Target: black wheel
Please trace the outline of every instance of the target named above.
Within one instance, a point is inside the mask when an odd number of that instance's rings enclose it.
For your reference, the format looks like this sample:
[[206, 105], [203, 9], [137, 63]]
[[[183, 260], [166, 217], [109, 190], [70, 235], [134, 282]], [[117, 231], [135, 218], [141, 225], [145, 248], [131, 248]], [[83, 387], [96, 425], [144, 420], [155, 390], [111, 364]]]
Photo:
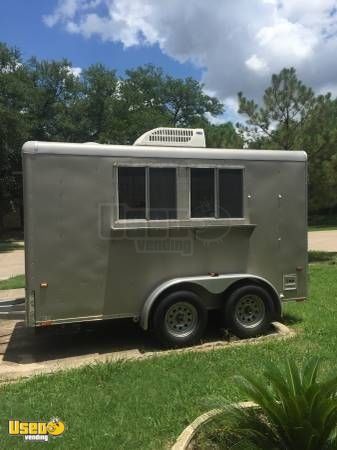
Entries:
[[270, 294], [262, 287], [254, 285], [249, 285], [239, 288], [231, 293], [225, 304], [224, 309], [225, 322], [230, 330], [237, 336], [241, 338], [245, 338], [254, 337], [265, 332], [269, 329], [273, 308], [273, 303]]
[[179, 291], [169, 294], [160, 300], [153, 316], [153, 330], [157, 338], [161, 344], [167, 347], [180, 347], [192, 345], [198, 342], [204, 333], [207, 323], [207, 311], [200, 298], [197, 294], [189, 291]]

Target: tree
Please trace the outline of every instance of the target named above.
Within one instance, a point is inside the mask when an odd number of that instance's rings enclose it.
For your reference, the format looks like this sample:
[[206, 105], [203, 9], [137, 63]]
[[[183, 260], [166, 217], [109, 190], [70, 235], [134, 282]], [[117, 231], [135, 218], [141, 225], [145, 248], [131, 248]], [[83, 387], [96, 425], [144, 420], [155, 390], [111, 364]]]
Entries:
[[151, 65], [147, 65], [126, 72], [126, 79], [121, 81], [121, 103], [124, 107], [120, 114], [128, 124], [128, 128], [130, 132], [128, 143], [133, 141], [146, 130], [160, 126], [175, 126], [179, 127], [198, 126], [209, 124], [206, 115], [211, 114], [217, 117], [223, 110], [223, 105], [215, 98], [204, 93], [202, 84], [190, 78], [182, 79], [175, 79], [165, 74], [162, 70]]
[[166, 106], [173, 126], [187, 127], [192, 125], [205, 118], [206, 113], [217, 116], [223, 112], [223, 105], [214, 97], [205, 94], [204, 90], [204, 86], [197, 81], [189, 77], [183, 80], [179, 79], [174, 79], [168, 76], [166, 79], [166, 90], [167, 94], [166, 101]]
[[28, 127], [26, 117], [26, 110], [28, 95], [27, 91], [28, 75], [25, 67], [22, 62], [21, 55], [17, 49], [8, 47], [4, 44], [0, 43], [0, 231], [3, 226], [3, 220], [6, 213], [20, 207], [22, 203], [17, 195], [21, 191], [22, 181], [20, 175], [21, 168], [20, 149], [28, 133]]
[[297, 137], [296, 147], [305, 149], [308, 154], [309, 166], [309, 207], [310, 213], [321, 212], [332, 212], [337, 206], [337, 100], [331, 98], [331, 93], [324, 96], [318, 96], [314, 107], [308, 115]]
[[252, 100], [248, 100], [239, 92], [239, 112], [248, 116], [247, 125], [241, 127], [241, 135], [247, 139], [250, 147], [275, 149], [280, 148], [288, 150], [303, 149], [308, 153], [309, 167], [309, 213], [312, 214], [321, 211], [332, 211], [337, 208], [337, 178], [336, 174], [337, 142], [337, 101], [331, 99], [331, 94], [315, 96], [312, 90], [304, 85], [297, 77], [294, 68], [284, 69], [277, 75], [272, 75], [271, 86], [266, 89], [260, 107]]
[[81, 102], [81, 109], [83, 109], [83, 120], [85, 124], [82, 128], [84, 132], [82, 136], [82, 140], [86, 140], [109, 143], [116, 143], [116, 129], [112, 125], [117, 113], [117, 104], [120, 100], [118, 91], [119, 83], [115, 70], [111, 70], [105, 67], [101, 64], [96, 64], [91, 66], [83, 72], [82, 80], [83, 98]]
[[306, 87], [297, 77], [296, 72], [294, 68], [285, 68], [278, 74], [273, 74], [271, 82], [271, 86], [266, 89], [263, 98], [261, 107], [253, 100], [248, 100], [241, 92], [238, 94], [239, 102], [239, 113], [246, 115], [248, 118], [247, 122], [248, 126], [241, 128], [249, 140], [256, 140], [267, 137], [272, 145], [287, 150], [294, 149], [299, 134], [306, 118], [313, 108], [315, 104], [315, 96], [311, 88]]
[[236, 149], [243, 148], [244, 142], [241, 136], [240, 136], [231, 122], [227, 122], [222, 124], [216, 125], [213, 124], [209, 125], [206, 124], [205, 128], [206, 136], [207, 146], [213, 148], [232, 148]]
[[30, 74], [31, 84], [30, 100], [27, 108], [28, 112], [28, 120], [30, 120], [30, 133], [34, 140], [45, 140], [66, 141], [73, 140], [78, 134], [77, 130], [80, 123], [71, 120], [71, 112], [75, 112], [81, 93], [81, 85], [78, 79], [71, 71], [71, 63], [66, 59], [59, 61], [39, 61], [34, 57], [26, 64]]

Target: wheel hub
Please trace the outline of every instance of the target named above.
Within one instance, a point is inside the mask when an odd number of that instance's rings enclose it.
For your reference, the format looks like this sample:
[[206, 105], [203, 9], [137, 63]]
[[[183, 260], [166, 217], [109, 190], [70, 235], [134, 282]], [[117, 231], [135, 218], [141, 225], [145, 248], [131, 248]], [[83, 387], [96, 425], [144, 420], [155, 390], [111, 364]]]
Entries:
[[260, 296], [254, 295], [246, 295], [240, 299], [237, 303], [235, 311], [235, 318], [238, 323], [243, 326], [251, 328], [256, 326], [260, 324], [264, 320], [265, 314], [265, 306], [263, 301]]
[[196, 308], [191, 304], [186, 302], [180, 301], [182, 302], [177, 302], [168, 309], [165, 315], [165, 324], [168, 332], [172, 335], [176, 337], [185, 337], [191, 334], [195, 329], [197, 325], [198, 321], [198, 314]]

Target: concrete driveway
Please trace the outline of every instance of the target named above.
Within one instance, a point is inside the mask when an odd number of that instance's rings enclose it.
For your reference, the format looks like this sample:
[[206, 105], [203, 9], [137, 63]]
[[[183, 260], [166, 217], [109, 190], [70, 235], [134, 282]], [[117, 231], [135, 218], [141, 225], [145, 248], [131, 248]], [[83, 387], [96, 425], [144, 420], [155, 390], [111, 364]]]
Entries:
[[[16, 250], [4, 251], [0, 251], [0, 280], [6, 279], [13, 276], [24, 274], [25, 269], [24, 268], [24, 249], [14, 249]], [[18, 242], [18, 244], [24, 244], [19, 242]]]
[[7, 381], [43, 373], [49, 373], [61, 370], [102, 362], [132, 359], [132, 360], [163, 356], [172, 353], [196, 351], [201, 352], [241, 345], [255, 345], [271, 339], [284, 339], [293, 337], [296, 333], [283, 324], [276, 322], [270, 333], [256, 338], [240, 340], [234, 336], [229, 336], [216, 326], [216, 317], [212, 318], [202, 344], [192, 347], [181, 349], [160, 350], [149, 334], [142, 331], [139, 326], [127, 320], [96, 322], [79, 325], [55, 326], [43, 329], [37, 335], [33, 329], [24, 327], [24, 321], [8, 320], [0, 320], [0, 384]]
[[308, 246], [309, 250], [318, 251], [337, 252], [337, 230], [329, 230], [325, 231], [313, 231], [308, 233]]
[[[11, 380], [23, 377], [28, 377], [40, 373], [49, 373], [58, 370], [78, 367], [99, 362], [114, 361], [122, 359], [138, 359], [155, 355], [164, 354], [173, 350], [160, 350], [149, 333], [143, 332], [140, 327], [129, 320], [120, 320], [88, 323], [80, 325], [55, 326], [41, 329], [36, 333], [34, 329], [26, 328], [22, 320], [0, 320], [0, 383], [6, 380]], [[220, 346], [227, 346], [230, 342], [220, 329], [210, 326], [205, 338], [205, 344], [201, 345], [202, 349], [207, 350]], [[233, 336], [233, 342], [238, 341]]]

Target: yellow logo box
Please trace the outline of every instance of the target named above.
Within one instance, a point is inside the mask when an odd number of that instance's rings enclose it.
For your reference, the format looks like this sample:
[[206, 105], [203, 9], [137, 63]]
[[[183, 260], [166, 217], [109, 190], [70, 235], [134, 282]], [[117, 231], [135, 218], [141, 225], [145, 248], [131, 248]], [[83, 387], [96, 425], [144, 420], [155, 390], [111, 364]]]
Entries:
[[[35, 438], [41, 437], [41, 441], [42, 440], [48, 440], [48, 436], [59, 436], [63, 434], [65, 430], [64, 422], [58, 419], [52, 419], [47, 422], [45, 421], [31, 421], [9, 420], [8, 425], [8, 431], [9, 435], [16, 436], [24, 436], [28, 440], [40, 440]], [[42, 439], [44, 436], [47, 439]]]

